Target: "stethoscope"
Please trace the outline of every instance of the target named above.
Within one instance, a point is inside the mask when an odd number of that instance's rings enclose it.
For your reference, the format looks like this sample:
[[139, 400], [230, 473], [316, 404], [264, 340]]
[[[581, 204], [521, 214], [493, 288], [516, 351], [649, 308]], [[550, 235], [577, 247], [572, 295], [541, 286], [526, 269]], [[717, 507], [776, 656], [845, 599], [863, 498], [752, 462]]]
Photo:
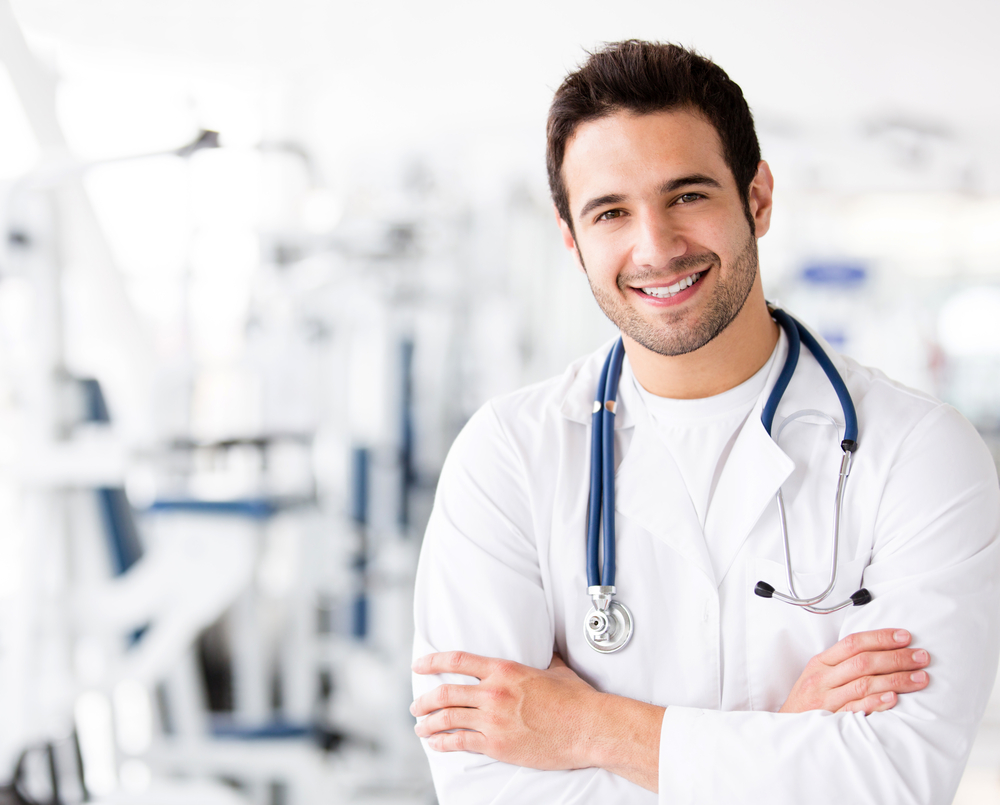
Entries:
[[[624, 604], [615, 599], [614, 417], [624, 351], [623, 341], [619, 337], [602, 365], [592, 417], [591, 470], [587, 538], [587, 561], [588, 593], [594, 602], [585, 619], [585, 636], [590, 646], [600, 653], [614, 653], [628, 645], [634, 630], [633, 615]], [[833, 546], [829, 584], [820, 594], [806, 598], [800, 597], [794, 584], [785, 510], [780, 486], [775, 496], [777, 504], [789, 595], [778, 592], [768, 583], [759, 580], [754, 590], [756, 596], [774, 598], [813, 613], [828, 614], [850, 606], [861, 606], [873, 600], [868, 590], [861, 588], [844, 601], [830, 607], [818, 607], [831, 595], [837, 580], [840, 523], [846, 486], [857, 444], [857, 415], [852, 399], [842, 378], [821, 346], [803, 325], [780, 309], [769, 306], [770, 314], [784, 329], [788, 342], [788, 353], [780, 374], [762, 410], [761, 421], [770, 437], [777, 408], [795, 370], [803, 342], [821, 366], [838, 397], [844, 414], [845, 429], [841, 447], [843, 451], [835, 503]], [[800, 412], [786, 419], [781, 427], [801, 415], [827, 415], [812, 410]], [[603, 568], [600, 562], [599, 547], [603, 547]], [[603, 543], [599, 540], [603, 523]]]

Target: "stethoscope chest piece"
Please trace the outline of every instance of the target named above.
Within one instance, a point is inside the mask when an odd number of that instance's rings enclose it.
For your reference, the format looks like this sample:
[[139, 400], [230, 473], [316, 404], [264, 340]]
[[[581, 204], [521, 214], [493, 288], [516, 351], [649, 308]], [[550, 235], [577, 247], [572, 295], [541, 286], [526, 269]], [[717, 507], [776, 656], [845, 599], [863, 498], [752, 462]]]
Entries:
[[613, 599], [614, 588], [592, 587], [588, 591], [593, 597], [595, 604], [587, 614], [584, 625], [584, 632], [587, 641], [592, 648], [600, 653], [610, 654], [619, 651], [627, 645], [633, 634], [633, 619], [630, 611], [625, 605]]

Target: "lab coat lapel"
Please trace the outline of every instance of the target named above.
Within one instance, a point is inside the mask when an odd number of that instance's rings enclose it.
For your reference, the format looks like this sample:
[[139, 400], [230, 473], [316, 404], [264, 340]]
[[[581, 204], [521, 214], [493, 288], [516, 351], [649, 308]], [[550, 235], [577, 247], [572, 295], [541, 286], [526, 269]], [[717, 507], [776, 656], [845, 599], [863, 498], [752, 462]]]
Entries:
[[700, 523], [683, 479], [669, 451], [659, 436], [632, 384], [631, 376], [624, 372], [618, 399], [628, 411], [635, 428], [628, 450], [616, 472], [616, 511], [619, 517], [628, 519], [669, 546], [682, 557], [697, 567], [715, 584], [715, 578]]
[[[787, 355], [787, 341], [783, 331], [764, 391], [744, 425], [726, 462], [711, 500], [706, 520], [705, 535], [716, 559], [715, 573], [721, 585], [745, 541], [767, 507], [775, 505], [773, 497], [795, 469], [796, 463], [772, 439], [761, 422], [761, 410], [780, 373]], [[803, 345], [795, 372], [778, 406], [773, 425], [775, 432], [785, 418], [794, 412], [810, 409], [825, 411], [842, 425], [843, 419], [837, 398], [823, 370]], [[822, 346], [843, 374], [843, 368], [840, 358], [821, 340]]]
[[[794, 470], [794, 462], [778, 447], [767, 433], [760, 420], [763, 398], [757, 404], [742, 427], [720, 476], [709, 506], [705, 527], [705, 539], [712, 547], [716, 563], [714, 570], [716, 579], [721, 584], [740, 549], [768, 505], [774, 505], [774, 498], [781, 485]], [[770, 383], [764, 397], [770, 390]]]

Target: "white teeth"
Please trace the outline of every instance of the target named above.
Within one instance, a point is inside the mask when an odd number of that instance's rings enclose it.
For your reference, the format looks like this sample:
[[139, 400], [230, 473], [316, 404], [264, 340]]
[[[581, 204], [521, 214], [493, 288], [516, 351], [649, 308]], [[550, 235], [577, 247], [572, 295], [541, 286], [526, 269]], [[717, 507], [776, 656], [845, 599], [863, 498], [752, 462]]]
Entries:
[[700, 272], [689, 276], [675, 284], [665, 287], [661, 287], [641, 288], [642, 292], [648, 295], [658, 298], [668, 298], [691, 286], [701, 277], [704, 272]]

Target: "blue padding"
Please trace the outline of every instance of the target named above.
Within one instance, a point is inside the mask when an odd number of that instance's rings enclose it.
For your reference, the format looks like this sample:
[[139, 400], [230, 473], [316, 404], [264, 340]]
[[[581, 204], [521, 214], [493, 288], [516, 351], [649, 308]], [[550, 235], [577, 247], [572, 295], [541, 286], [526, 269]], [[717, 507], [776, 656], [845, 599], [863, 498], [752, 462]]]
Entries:
[[86, 378], [79, 380], [86, 402], [86, 422], [110, 423], [110, 414], [100, 384], [96, 379]]
[[142, 557], [143, 551], [132, 510], [124, 490], [120, 488], [98, 488], [97, 493], [99, 506], [108, 538], [115, 575], [123, 575]]
[[785, 332], [788, 340], [788, 353], [782, 370], [762, 410], [761, 420], [767, 433], [771, 435], [774, 417], [778, 406], [796, 368], [800, 353], [800, 341], [798, 328], [794, 319], [782, 310], [774, 308], [770, 311], [774, 319], [781, 325]]
[[214, 737], [221, 738], [243, 740], [257, 740], [310, 737], [313, 733], [313, 728], [307, 725], [293, 724], [282, 722], [274, 722], [250, 726], [241, 725], [228, 722], [224, 723], [214, 722], [211, 727], [211, 732]]
[[352, 609], [352, 621], [351, 628], [352, 636], [358, 639], [364, 639], [368, 633], [368, 599], [363, 593], [354, 598]]
[[[97, 489], [98, 504], [108, 540], [115, 575], [123, 575], [144, 555], [133, 512], [123, 487], [104, 487]], [[110, 414], [99, 382], [95, 379], [79, 379], [79, 383], [84, 395], [86, 406], [86, 421], [97, 423], [110, 423]]]
[[841, 376], [824, 350], [808, 330], [800, 322], [795, 322], [800, 337], [825, 372], [839, 399], [845, 419], [845, 440], [857, 443], [858, 431], [857, 414], [851, 397]]
[[590, 494], [588, 508], [587, 553], [587, 566], [588, 586], [595, 586], [600, 583], [599, 556], [599, 538], [601, 511], [602, 455], [602, 426], [604, 407], [604, 400], [603, 396], [613, 351], [611, 350], [605, 360], [597, 386], [595, 402], [597, 409], [592, 416], [591, 462], [590, 473]]
[[147, 510], [151, 512], [184, 512], [244, 517], [250, 519], [265, 519], [274, 515], [278, 507], [273, 501], [266, 499], [250, 499], [216, 501], [193, 499], [164, 499], [156, 500]]
[[601, 575], [601, 584], [605, 586], [613, 586], [615, 577], [615, 501], [614, 478], [615, 473], [614, 450], [614, 425], [615, 417], [607, 408], [607, 403], [616, 400], [624, 352], [623, 340], [619, 339], [614, 346], [611, 353], [611, 361], [606, 379], [604, 397], [605, 404], [602, 408], [602, 442], [602, 490], [603, 540], [604, 554]]
[[369, 516], [368, 505], [369, 491], [369, 449], [365, 447], [355, 447], [352, 453], [352, 474], [351, 515], [353, 520], [360, 525], [367, 525]]

